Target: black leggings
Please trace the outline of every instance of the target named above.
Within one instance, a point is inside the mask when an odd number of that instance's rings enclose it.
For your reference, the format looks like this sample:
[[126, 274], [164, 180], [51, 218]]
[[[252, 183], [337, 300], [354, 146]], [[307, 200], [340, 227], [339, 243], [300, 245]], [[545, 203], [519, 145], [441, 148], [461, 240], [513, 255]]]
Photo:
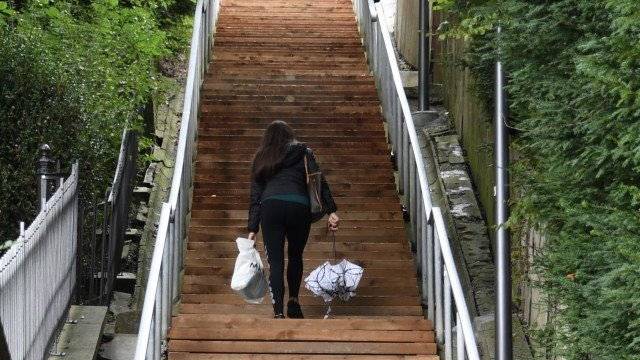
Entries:
[[263, 202], [261, 208], [261, 224], [263, 232], [263, 239], [267, 255], [267, 259], [270, 266], [270, 275], [269, 279], [272, 301], [275, 315], [283, 313], [284, 280], [283, 276], [284, 270], [284, 242], [286, 236], [288, 243], [288, 257], [287, 280], [290, 298], [298, 296], [303, 273], [303, 253], [310, 231], [311, 219], [309, 207], [298, 203], [272, 199]]

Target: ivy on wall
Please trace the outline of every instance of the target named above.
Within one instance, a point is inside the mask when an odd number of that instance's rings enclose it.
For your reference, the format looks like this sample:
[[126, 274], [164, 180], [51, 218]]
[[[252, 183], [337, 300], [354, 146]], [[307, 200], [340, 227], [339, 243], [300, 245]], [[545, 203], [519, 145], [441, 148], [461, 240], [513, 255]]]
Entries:
[[[514, 129], [513, 146], [520, 156], [513, 170], [515, 185], [520, 196], [514, 203], [513, 223], [525, 220], [543, 225], [547, 239], [546, 246], [535, 262], [552, 314], [548, 326], [535, 334], [546, 356], [557, 355], [569, 359], [640, 359], [640, 24], [640, 3], [636, 0], [529, 0], [475, 1], [447, 0], [436, 3], [440, 10], [456, 13], [457, 21], [446, 29], [447, 36], [467, 37], [471, 42], [465, 65], [470, 67], [479, 81], [478, 92], [492, 104], [493, 65], [499, 52], [508, 71], [508, 95], [510, 103], [510, 124]], [[493, 31], [498, 23], [504, 31], [499, 36]]]

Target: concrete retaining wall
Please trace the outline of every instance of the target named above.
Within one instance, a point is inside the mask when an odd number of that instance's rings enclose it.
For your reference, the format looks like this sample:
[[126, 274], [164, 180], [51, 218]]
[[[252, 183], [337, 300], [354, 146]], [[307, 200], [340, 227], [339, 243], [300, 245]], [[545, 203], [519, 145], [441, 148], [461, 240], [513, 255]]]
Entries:
[[419, 0], [397, 0], [397, 13], [395, 25], [395, 36], [398, 50], [400, 53], [408, 63], [414, 66], [418, 65], [418, 48], [417, 44], [419, 39], [418, 35], [419, 23]]
[[534, 257], [544, 245], [546, 239], [537, 231], [530, 228], [521, 235], [521, 244], [523, 248], [527, 250], [524, 254], [523, 265], [526, 281], [521, 282], [517, 290], [522, 301], [521, 303], [523, 320], [533, 328], [542, 328], [547, 322], [549, 315], [549, 310], [545, 303], [543, 294], [540, 289], [530, 285], [539, 280], [539, 276], [531, 270]]
[[472, 89], [474, 81], [469, 69], [459, 67], [464, 53], [466, 45], [464, 41], [450, 39], [436, 43], [440, 48], [439, 54], [442, 54], [434, 68], [435, 78], [440, 79], [443, 85], [442, 94], [445, 107], [450, 111], [450, 115], [463, 145], [466, 150], [467, 160], [472, 170], [472, 177], [489, 225], [493, 227], [494, 211], [493, 188], [495, 180], [493, 158], [493, 132], [492, 117], [484, 104], [475, 94]]

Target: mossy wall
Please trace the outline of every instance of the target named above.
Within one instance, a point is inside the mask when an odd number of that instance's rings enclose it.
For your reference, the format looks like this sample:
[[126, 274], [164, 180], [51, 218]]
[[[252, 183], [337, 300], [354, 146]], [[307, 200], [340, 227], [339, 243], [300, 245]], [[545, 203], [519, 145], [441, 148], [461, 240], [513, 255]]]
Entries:
[[[450, 39], [440, 40], [434, 35], [432, 53], [433, 89], [436, 96], [441, 95], [445, 107], [450, 111], [450, 115], [467, 153], [466, 155], [473, 174], [473, 180], [478, 191], [481, 205], [486, 214], [489, 225], [493, 225], [494, 208], [493, 197], [494, 171], [493, 162], [493, 135], [492, 116], [483, 103], [473, 90], [473, 79], [469, 70], [461, 66], [466, 44], [463, 40]], [[395, 37], [399, 54], [409, 63], [415, 66], [418, 62], [418, 50], [419, 2], [415, 0], [398, 0], [395, 30]], [[436, 11], [433, 15], [433, 31], [437, 30], [440, 24], [440, 14]]]
[[494, 140], [492, 117], [485, 105], [473, 91], [474, 80], [468, 68], [463, 68], [461, 65], [466, 44], [463, 40], [450, 39], [435, 42], [434, 46], [440, 48], [434, 54], [434, 83], [441, 83], [443, 104], [450, 112], [450, 116], [461, 139], [467, 160], [472, 171], [472, 176], [482, 207], [486, 214], [486, 219], [491, 227], [494, 223], [494, 200], [493, 191], [495, 176], [493, 153], [493, 144]]

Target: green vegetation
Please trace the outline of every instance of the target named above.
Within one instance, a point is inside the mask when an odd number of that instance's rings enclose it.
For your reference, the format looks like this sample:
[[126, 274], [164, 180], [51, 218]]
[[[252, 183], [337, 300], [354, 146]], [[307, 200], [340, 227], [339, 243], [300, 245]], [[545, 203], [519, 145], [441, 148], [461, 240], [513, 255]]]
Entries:
[[[512, 223], [528, 222], [542, 224], [547, 238], [546, 247], [536, 262], [552, 313], [548, 326], [534, 335], [548, 355], [559, 355], [566, 359], [640, 359], [640, 33], [640, 3], [636, 0], [529, 0], [475, 1], [448, 0], [439, 2], [440, 8], [456, 15], [455, 24], [448, 31], [449, 36], [466, 36], [471, 43], [466, 64], [472, 69], [481, 85], [477, 88], [489, 105], [492, 100], [493, 64], [499, 51], [509, 74], [510, 123], [514, 128], [514, 147], [518, 154], [514, 178], [520, 196], [516, 201]], [[499, 23], [504, 32], [498, 36], [493, 30]]]
[[66, 167], [76, 158], [80, 161], [82, 198], [89, 202], [101, 198], [113, 177], [122, 133], [124, 126], [143, 129], [142, 109], [153, 99], [162, 96], [162, 89], [168, 86], [159, 69], [160, 62], [174, 58], [188, 49], [190, 24], [194, 3], [190, 0], [162, 0], [128, 1], [107, 0], [85, 1], [72, 0], [62, 1], [33, 0], [11, 3], [0, 1], [0, 129], [0, 225], [0, 244], [15, 238], [18, 221], [30, 222], [36, 212], [35, 164], [39, 143], [51, 144], [55, 156]]

